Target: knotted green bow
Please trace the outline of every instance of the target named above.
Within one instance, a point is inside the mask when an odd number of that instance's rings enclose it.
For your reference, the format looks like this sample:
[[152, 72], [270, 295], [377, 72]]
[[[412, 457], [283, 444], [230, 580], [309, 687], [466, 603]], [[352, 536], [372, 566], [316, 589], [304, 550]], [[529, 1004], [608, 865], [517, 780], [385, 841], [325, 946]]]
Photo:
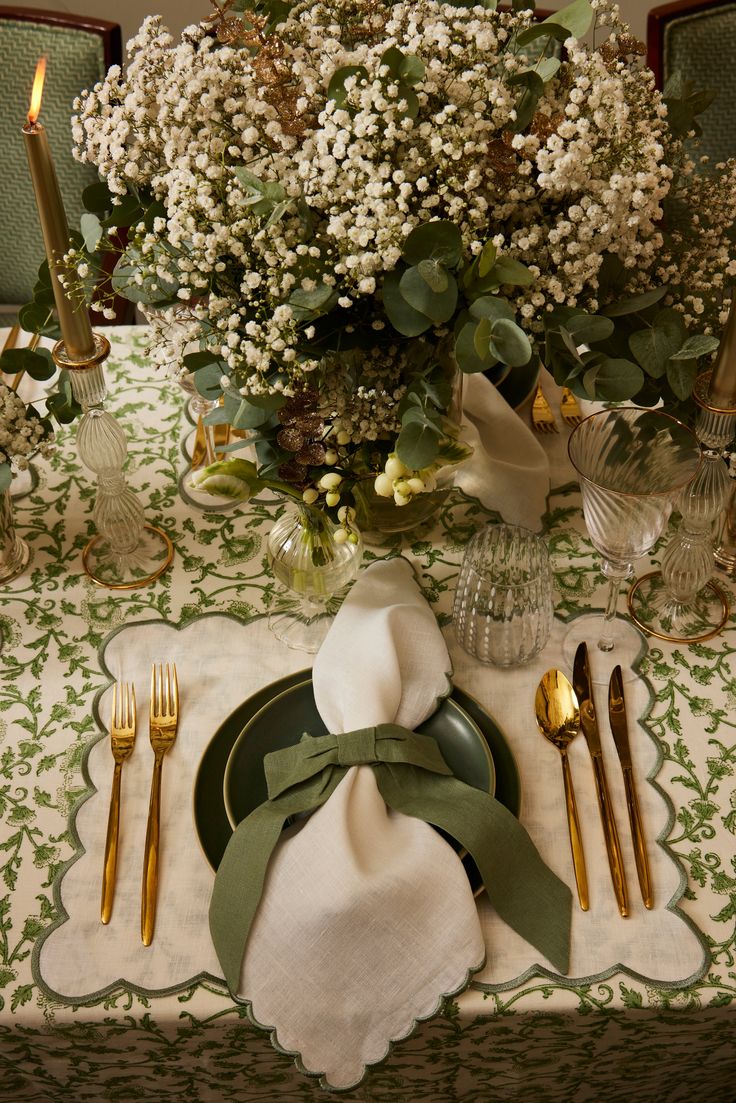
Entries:
[[268, 862], [288, 817], [313, 811], [326, 802], [351, 766], [371, 764], [381, 796], [390, 808], [442, 828], [471, 854], [479, 870], [489, 898], [499, 916], [565, 974], [568, 968], [571, 891], [543, 862], [530, 837], [513, 815], [494, 797], [455, 778], [443, 758], [435, 740], [391, 723], [341, 734], [312, 737], [306, 733], [298, 744], [266, 755], [264, 762], [269, 798], [242, 821], [232, 835], [216, 875], [209, 914], [212, 939], [230, 991], [237, 992], [243, 954], [262, 891]]

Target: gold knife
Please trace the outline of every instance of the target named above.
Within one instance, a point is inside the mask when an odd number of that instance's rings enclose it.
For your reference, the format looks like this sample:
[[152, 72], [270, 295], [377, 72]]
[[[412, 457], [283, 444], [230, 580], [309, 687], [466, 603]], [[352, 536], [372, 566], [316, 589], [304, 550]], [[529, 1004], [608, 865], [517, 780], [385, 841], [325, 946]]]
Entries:
[[651, 909], [653, 905], [653, 897], [650, 874], [639, 807], [633, 774], [621, 668], [617, 664], [612, 673], [609, 685], [609, 716], [613, 736], [622, 770], [637, 873], [643, 901], [646, 908]]
[[573, 670], [573, 686], [579, 701], [581, 724], [592, 761], [597, 795], [613, 886], [620, 913], [624, 917], [629, 915], [625, 874], [620, 844], [607, 783], [590, 677], [587, 646], [583, 640], [577, 648]]

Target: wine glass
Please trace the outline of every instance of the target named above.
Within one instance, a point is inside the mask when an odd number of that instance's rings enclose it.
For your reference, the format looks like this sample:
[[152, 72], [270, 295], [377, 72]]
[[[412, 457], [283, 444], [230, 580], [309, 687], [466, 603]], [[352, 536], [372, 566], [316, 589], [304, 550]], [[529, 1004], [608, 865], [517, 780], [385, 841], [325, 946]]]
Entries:
[[603, 571], [610, 583], [605, 615], [586, 615], [574, 621], [565, 643], [565, 653], [574, 653], [576, 644], [588, 634], [599, 634], [598, 647], [601, 652], [616, 651], [616, 661], [628, 665], [641, 651], [643, 639], [631, 623], [615, 618], [621, 584], [633, 573], [633, 562], [651, 550], [664, 529], [678, 494], [695, 476], [701, 464], [701, 454], [696, 435], [673, 417], [658, 410], [630, 407], [598, 412], [586, 418], [573, 430], [568, 443], [569, 457], [580, 478], [585, 522], [593, 545], [603, 557]]

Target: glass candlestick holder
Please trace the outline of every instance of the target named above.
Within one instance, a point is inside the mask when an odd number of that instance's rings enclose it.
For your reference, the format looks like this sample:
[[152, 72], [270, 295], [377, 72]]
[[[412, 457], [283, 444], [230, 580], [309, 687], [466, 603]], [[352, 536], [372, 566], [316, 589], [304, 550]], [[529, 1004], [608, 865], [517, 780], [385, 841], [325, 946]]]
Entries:
[[111, 589], [134, 589], [155, 581], [166, 569], [173, 559], [173, 546], [168, 536], [159, 528], [146, 524], [142, 504], [128, 485], [123, 472], [127, 451], [125, 435], [115, 418], [104, 409], [106, 390], [103, 366], [110, 350], [109, 341], [95, 333], [95, 354], [84, 361], [70, 357], [63, 341], [57, 342], [52, 354], [57, 367], [68, 372], [74, 397], [83, 410], [76, 436], [79, 455], [84, 465], [97, 475], [98, 482], [93, 517], [98, 532], [87, 544], [83, 553], [83, 569], [96, 584]]
[[718, 634], [729, 618], [729, 605], [725, 593], [711, 578], [715, 564], [712, 534], [715, 521], [722, 511], [730, 490], [730, 483], [724, 451], [733, 438], [736, 427], [736, 403], [732, 406], [717, 405], [710, 397], [711, 371], [698, 376], [693, 393], [698, 409], [695, 433], [701, 445], [703, 462], [694, 480], [684, 488], [676, 504], [682, 520], [662, 555], [661, 569], [641, 577], [631, 589], [628, 599], [629, 611], [634, 622], [647, 633], [660, 639], [676, 642], [698, 642]]

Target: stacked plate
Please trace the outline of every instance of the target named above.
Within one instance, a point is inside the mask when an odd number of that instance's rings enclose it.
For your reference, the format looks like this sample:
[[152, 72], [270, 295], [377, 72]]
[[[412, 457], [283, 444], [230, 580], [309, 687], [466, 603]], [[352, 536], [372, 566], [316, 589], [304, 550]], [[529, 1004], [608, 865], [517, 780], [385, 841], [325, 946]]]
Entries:
[[[216, 870], [235, 826], [268, 797], [263, 762], [265, 754], [297, 743], [305, 731], [314, 737], [327, 733], [315, 705], [310, 670], [286, 676], [263, 689], [240, 704], [215, 733], [202, 758], [195, 783], [194, 810], [196, 828], [207, 860]], [[474, 699], [457, 688], [417, 730], [435, 738], [448, 765], [459, 779], [494, 795], [516, 816], [520, 805], [519, 777], [514, 758], [497, 724]], [[483, 888], [471, 858], [462, 856], [472, 885], [478, 893]]]

